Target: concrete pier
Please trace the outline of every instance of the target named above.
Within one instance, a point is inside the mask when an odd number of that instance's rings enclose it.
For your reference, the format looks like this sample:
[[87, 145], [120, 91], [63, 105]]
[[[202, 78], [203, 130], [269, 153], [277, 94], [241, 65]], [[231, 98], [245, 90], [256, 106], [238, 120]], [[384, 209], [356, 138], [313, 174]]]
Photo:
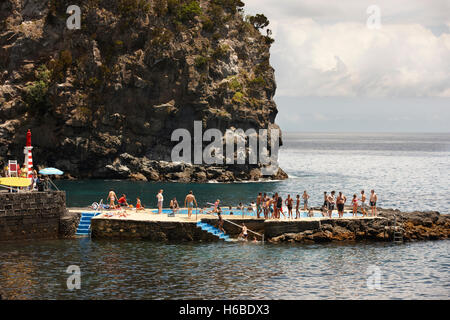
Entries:
[[[185, 214], [178, 214], [174, 217], [169, 217], [167, 213], [157, 214], [155, 209], [147, 209], [142, 211], [130, 210], [115, 210], [102, 213], [91, 219], [91, 236], [95, 239], [146, 239], [156, 241], [218, 241], [217, 237], [203, 230], [197, 226], [197, 221], [205, 222], [214, 227], [218, 227], [218, 219], [216, 215], [208, 214], [193, 214], [190, 218]], [[244, 223], [250, 231], [251, 230], [264, 236], [266, 240], [285, 234], [299, 233], [305, 231], [318, 232], [322, 231], [322, 225], [329, 225], [335, 221], [345, 225], [353, 224], [357, 225], [362, 224], [358, 221], [385, 220], [385, 218], [377, 217], [363, 217], [331, 218], [317, 217], [313, 218], [287, 219], [276, 220], [237, 215], [223, 215], [224, 222], [223, 227], [230, 237], [235, 238], [240, 234], [241, 230], [240, 226]], [[249, 231], [249, 239], [255, 237], [260, 241], [262, 237]], [[70, 211], [85, 212], [88, 210], [76, 209], [70, 209]]]

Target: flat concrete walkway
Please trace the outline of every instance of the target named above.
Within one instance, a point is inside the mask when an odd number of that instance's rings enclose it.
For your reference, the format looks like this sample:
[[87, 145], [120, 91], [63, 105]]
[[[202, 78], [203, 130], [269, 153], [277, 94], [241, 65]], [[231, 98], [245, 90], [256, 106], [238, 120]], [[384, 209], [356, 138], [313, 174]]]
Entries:
[[[206, 219], [217, 218], [217, 216], [212, 214], [197, 214], [196, 218], [195, 210], [190, 218], [188, 218], [187, 214], [176, 214], [175, 217], [170, 217], [165, 213], [159, 214], [155, 213], [158, 209], [150, 209], [138, 210], [132, 209], [122, 210], [116, 209], [118, 210], [104, 210], [101, 214], [94, 217], [91, 219], [115, 219], [119, 220], [142, 221], [165, 222], [188, 222], [195, 223], [205, 218]], [[237, 214], [233, 215], [224, 215], [221, 216], [226, 220], [262, 220], [268, 223], [275, 222], [292, 222], [328, 220], [328, 217], [307, 217], [296, 219], [280, 218], [282, 219], [269, 219], [259, 218], [253, 216]], [[332, 217], [331, 219], [341, 220], [350, 219], [352, 220], [357, 219], [375, 219], [380, 217], [364, 217], [360, 215], [356, 217], [342, 217], [344, 218]], [[89, 208], [67, 208], [71, 212], [77, 212], [81, 213], [86, 212], [99, 212]], [[320, 211], [314, 211], [315, 214], [321, 214]]]

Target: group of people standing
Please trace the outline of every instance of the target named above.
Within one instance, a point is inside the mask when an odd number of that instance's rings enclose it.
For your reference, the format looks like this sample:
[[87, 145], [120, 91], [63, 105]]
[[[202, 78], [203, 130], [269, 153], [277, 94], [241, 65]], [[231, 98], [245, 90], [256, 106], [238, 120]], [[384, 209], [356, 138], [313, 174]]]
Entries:
[[[190, 192], [186, 195], [184, 202], [184, 207], [187, 208], [188, 212], [188, 218], [190, 218], [192, 214], [192, 210], [198, 206], [196, 199], [192, 191], [188, 191]], [[158, 214], [162, 213], [164, 197], [163, 196], [163, 189], [160, 189], [157, 195], [156, 194], [158, 210]], [[169, 207], [172, 211], [174, 214], [178, 212], [180, 208], [177, 200], [175, 196], [170, 202]]]
[[[283, 204], [285, 204], [288, 210], [287, 215], [289, 218], [293, 218], [293, 208], [294, 200], [289, 194], [283, 203], [282, 196], [276, 193], [271, 197], [264, 193], [264, 194], [260, 192], [257, 197], [256, 202], [257, 211], [256, 212], [258, 219], [263, 214], [265, 219], [279, 219], [281, 213], [286, 219], [286, 215], [283, 211]], [[310, 197], [306, 190], [305, 190], [302, 196], [303, 206], [303, 210], [308, 210], [308, 202]], [[295, 219], [300, 218], [300, 195], [296, 196], [295, 204], [296, 214]], [[313, 210], [309, 210], [309, 214], [311, 214]]]
[[[341, 192], [339, 192], [337, 197], [335, 196], [336, 192], [331, 190], [331, 193], [324, 192], [324, 202], [322, 208], [322, 215], [325, 216], [331, 217], [333, 210], [337, 209], [339, 217], [342, 217], [344, 213], [344, 206], [347, 201], [347, 197]], [[356, 216], [358, 208], [361, 208], [361, 212], [363, 216], [368, 216], [367, 198], [363, 189], [361, 192], [361, 199], [355, 194], [353, 195], [352, 202], [353, 216]], [[369, 202], [371, 209], [371, 216], [377, 216], [376, 204], [377, 206], [378, 197], [374, 190], [371, 190], [371, 193]]]
[[[296, 195], [296, 199], [292, 198], [289, 193], [283, 202], [282, 196], [276, 193], [271, 197], [264, 193], [259, 193], [256, 200], [257, 211], [256, 209], [257, 218], [260, 218], [261, 214], [263, 215], [265, 219], [279, 219], [281, 215], [290, 219], [294, 218], [293, 215], [294, 201], [295, 203], [295, 219], [300, 218], [300, 203], [303, 202], [303, 210], [307, 211], [308, 217], [313, 217], [313, 209], [309, 205], [310, 196], [305, 189], [302, 195]], [[321, 208], [322, 216], [331, 218], [333, 210], [337, 210], [339, 218], [343, 217], [345, 205], [347, 201], [347, 197], [341, 192], [336, 195], [336, 191], [332, 191], [329, 193], [324, 191], [324, 201]], [[353, 216], [356, 216], [359, 207], [363, 216], [369, 216], [366, 194], [362, 189], [360, 198], [354, 193], [352, 200]], [[376, 204], [377, 206], [378, 197], [374, 190], [371, 191], [369, 203], [371, 209], [370, 216], [377, 216]], [[284, 213], [283, 208], [283, 204], [285, 204], [287, 208], [287, 214]]]
[[[265, 219], [280, 219], [281, 215], [285, 218], [293, 219], [294, 202], [295, 204], [295, 219], [300, 218], [300, 204], [303, 203], [303, 210], [307, 211], [308, 217], [313, 217], [313, 210], [309, 205], [310, 196], [305, 189], [301, 196], [297, 194], [295, 199], [288, 194], [285, 200], [276, 192], [271, 198], [268, 194], [260, 192], [256, 199], [256, 206], [253, 202], [249, 209], [252, 212], [255, 205], [257, 218], [261, 217], [262, 214]], [[342, 192], [338, 192], [337, 197], [335, 191], [324, 192], [324, 201], [321, 210], [322, 216], [331, 218], [333, 210], [337, 210], [339, 218], [343, 217], [345, 205], [347, 201], [347, 197]], [[369, 216], [366, 193], [362, 189], [360, 198], [354, 193], [351, 203], [353, 210], [353, 216], [356, 216], [359, 207], [363, 216]], [[124, 206], [129, 207], [125, 194], [118, 198], [113, 190], [110, 190], [107, 198], [110, 203], [110, 208], [115, 208]], [[192, 191], [189, 191], [184, 200], [184, 206], [188, 211], [188, 218], [191, 217], [193, 209], [198, 207], [197, 201]], [[376, 208], [378, 197], [374, 190], [372, 190], [368, 201], [371, 209], [370, 216], [376, 216], [378, 212]], [[157, 200], [158, 214], [162, 214], [164, 198], [163, 194], [164, 190], [161, 188], [156, 196]], [[180, 207], [175, 196], [170, 202], [169, 206], [173, 213], [177, 213]], [[220, 199], [214, 203], [214, 209], [210, 212], [215, 213], [220, 212]], [[136, 209], [139, 210], [145, 209], [137, 197]], [[287, 206], [287, 214], [283, 210], [283, 205]], [[241, 203], [239, 207], [243, 211], [243, 206]], [[114, 204], [117, 199], [118, 205]]]

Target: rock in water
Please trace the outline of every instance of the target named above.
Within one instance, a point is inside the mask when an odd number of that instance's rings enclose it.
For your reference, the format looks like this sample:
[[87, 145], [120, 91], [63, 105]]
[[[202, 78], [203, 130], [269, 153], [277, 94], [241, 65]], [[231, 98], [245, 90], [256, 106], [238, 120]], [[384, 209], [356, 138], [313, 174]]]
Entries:
[[[81, 30], [69, 30], [66, 25], [68, 1], [44, 0], [40, 1], [6, 0], [0, 3], [0, 141], [0, 166], [12, 158], [21, 159], [27, 128], [33, 132], [34, 159], [41, 165], [58, 167], [73, 178], [118, 178], [156, 181], [160, 180], [203, 181], [214, 179], [218, 181], [257, 180], [261, 178], [260, 165], [221, 166], [221, 171], [204, 165], [185, 166], [163, 165], [160, 161], [171, 161], [171, 149], [179, 142], [171, 142], [171, 133], [178, 128], [188, 129], [192, 134], [195, 121], [201, 121], [204, 130], [217, 127], [223, 134], [227, 128], [257, 129], [278, 128], [274, 123], [277, 111], [273, 98], [276, 87], [273, 68], [269, 64], [271, 38], [261, 34], [255, 26], [242, 18], [242, 1], [158, 1], [103, 0], [79, 3], [81, 11]], [[288, 176], [280, 169], [272, 175], [271, 179], [284, 179]]]

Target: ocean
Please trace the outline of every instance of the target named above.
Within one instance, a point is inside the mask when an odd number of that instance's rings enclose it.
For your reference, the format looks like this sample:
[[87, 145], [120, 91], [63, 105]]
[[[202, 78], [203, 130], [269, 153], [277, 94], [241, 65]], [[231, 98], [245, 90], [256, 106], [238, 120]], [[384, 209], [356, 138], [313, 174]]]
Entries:
[[[82, 239], [2, 243], [0, 253], [0, 292], [5, 298], [26, 299], [450, 299], [450, 244], [448, 240], [399, 244], [364, 242], [348, 244], [271, 244], [241, 243], [156, 243], [145, 241], [95, 241], [86, 238]], [[219, 198], [225, 206], [253, 201], [258, 192], [289, 194], [293, 196], [307, 190], [311, 196], [310, 204], [321, 205], [323, 191], [340, 190], [349, 197], [361, 190], [375, 189], [379, 197], [379, 206], [409, 211], [420, 210], [433, 210], [449, 214], [450, 202], [449, 170], [450, 166], [450, 134], [366, 134], [284, 133], [284, 145], [280, 152], [280, 166], [291, 176], [288, 180], [272, 182], [223, 184], [219, 183], [199, 184], [162, 183], [118, 181], [56, 181], [57, 185], [67, 192], [67, 206], [86, 206], [107, 196], [110, 187], [120, 194], [124, 193], [132, 200], [139, 196], [148, 208], [156, 205], [156, 193], [161, 188], [165, 190], [165, 202], [174, 197], [181, 201], [189, 190], [193, 190], [200, 204], [204, 205]], [[73, 264], [81, 269], [81, 290], [68, 290], [66, 270]]]
[[289, 179], [275, 182], [215, 183], [199, 184], [138, 182], [109, 180], [56, 181], [59, 188], [67, 191], [67, 206], [85, 207], [101, 199], [105, 201], [110, 188], [114, 189], [119, 196], [124, 192], [131, 203], [135, 203], [138, 196], [146, 207], [156, 207], [156, 195], [159, 189], [164, 189], [165, 203], [168, 207], [169, 200], [176, 197], [181, 204], [187, 194], [192, 189], [201, 207], [219, 198], [224, 206], [246, 204], [256, 200], [258, 192], [272, 194], [278, 191], [284, 198], [289, 194], [294, 197], [306, 190], [310, 195], [310, 205], [320, 206], [323, 202], [323, 191], [342, 191], [350, 199], [353, 194], [359, 195], [364, 188], [367, 195], [373, 188], [379, 196], [378, 206], [386, 208], [395, 208], [406, 211], [423, 210], [434, 210], [443, 213], [450, 213], [450, 134], [415, 134], [397, 133], [393, 134], [381, 133], [374, 134], [364, 133], [284, 133], [279, 159], [280, 167], [288, 173]]

